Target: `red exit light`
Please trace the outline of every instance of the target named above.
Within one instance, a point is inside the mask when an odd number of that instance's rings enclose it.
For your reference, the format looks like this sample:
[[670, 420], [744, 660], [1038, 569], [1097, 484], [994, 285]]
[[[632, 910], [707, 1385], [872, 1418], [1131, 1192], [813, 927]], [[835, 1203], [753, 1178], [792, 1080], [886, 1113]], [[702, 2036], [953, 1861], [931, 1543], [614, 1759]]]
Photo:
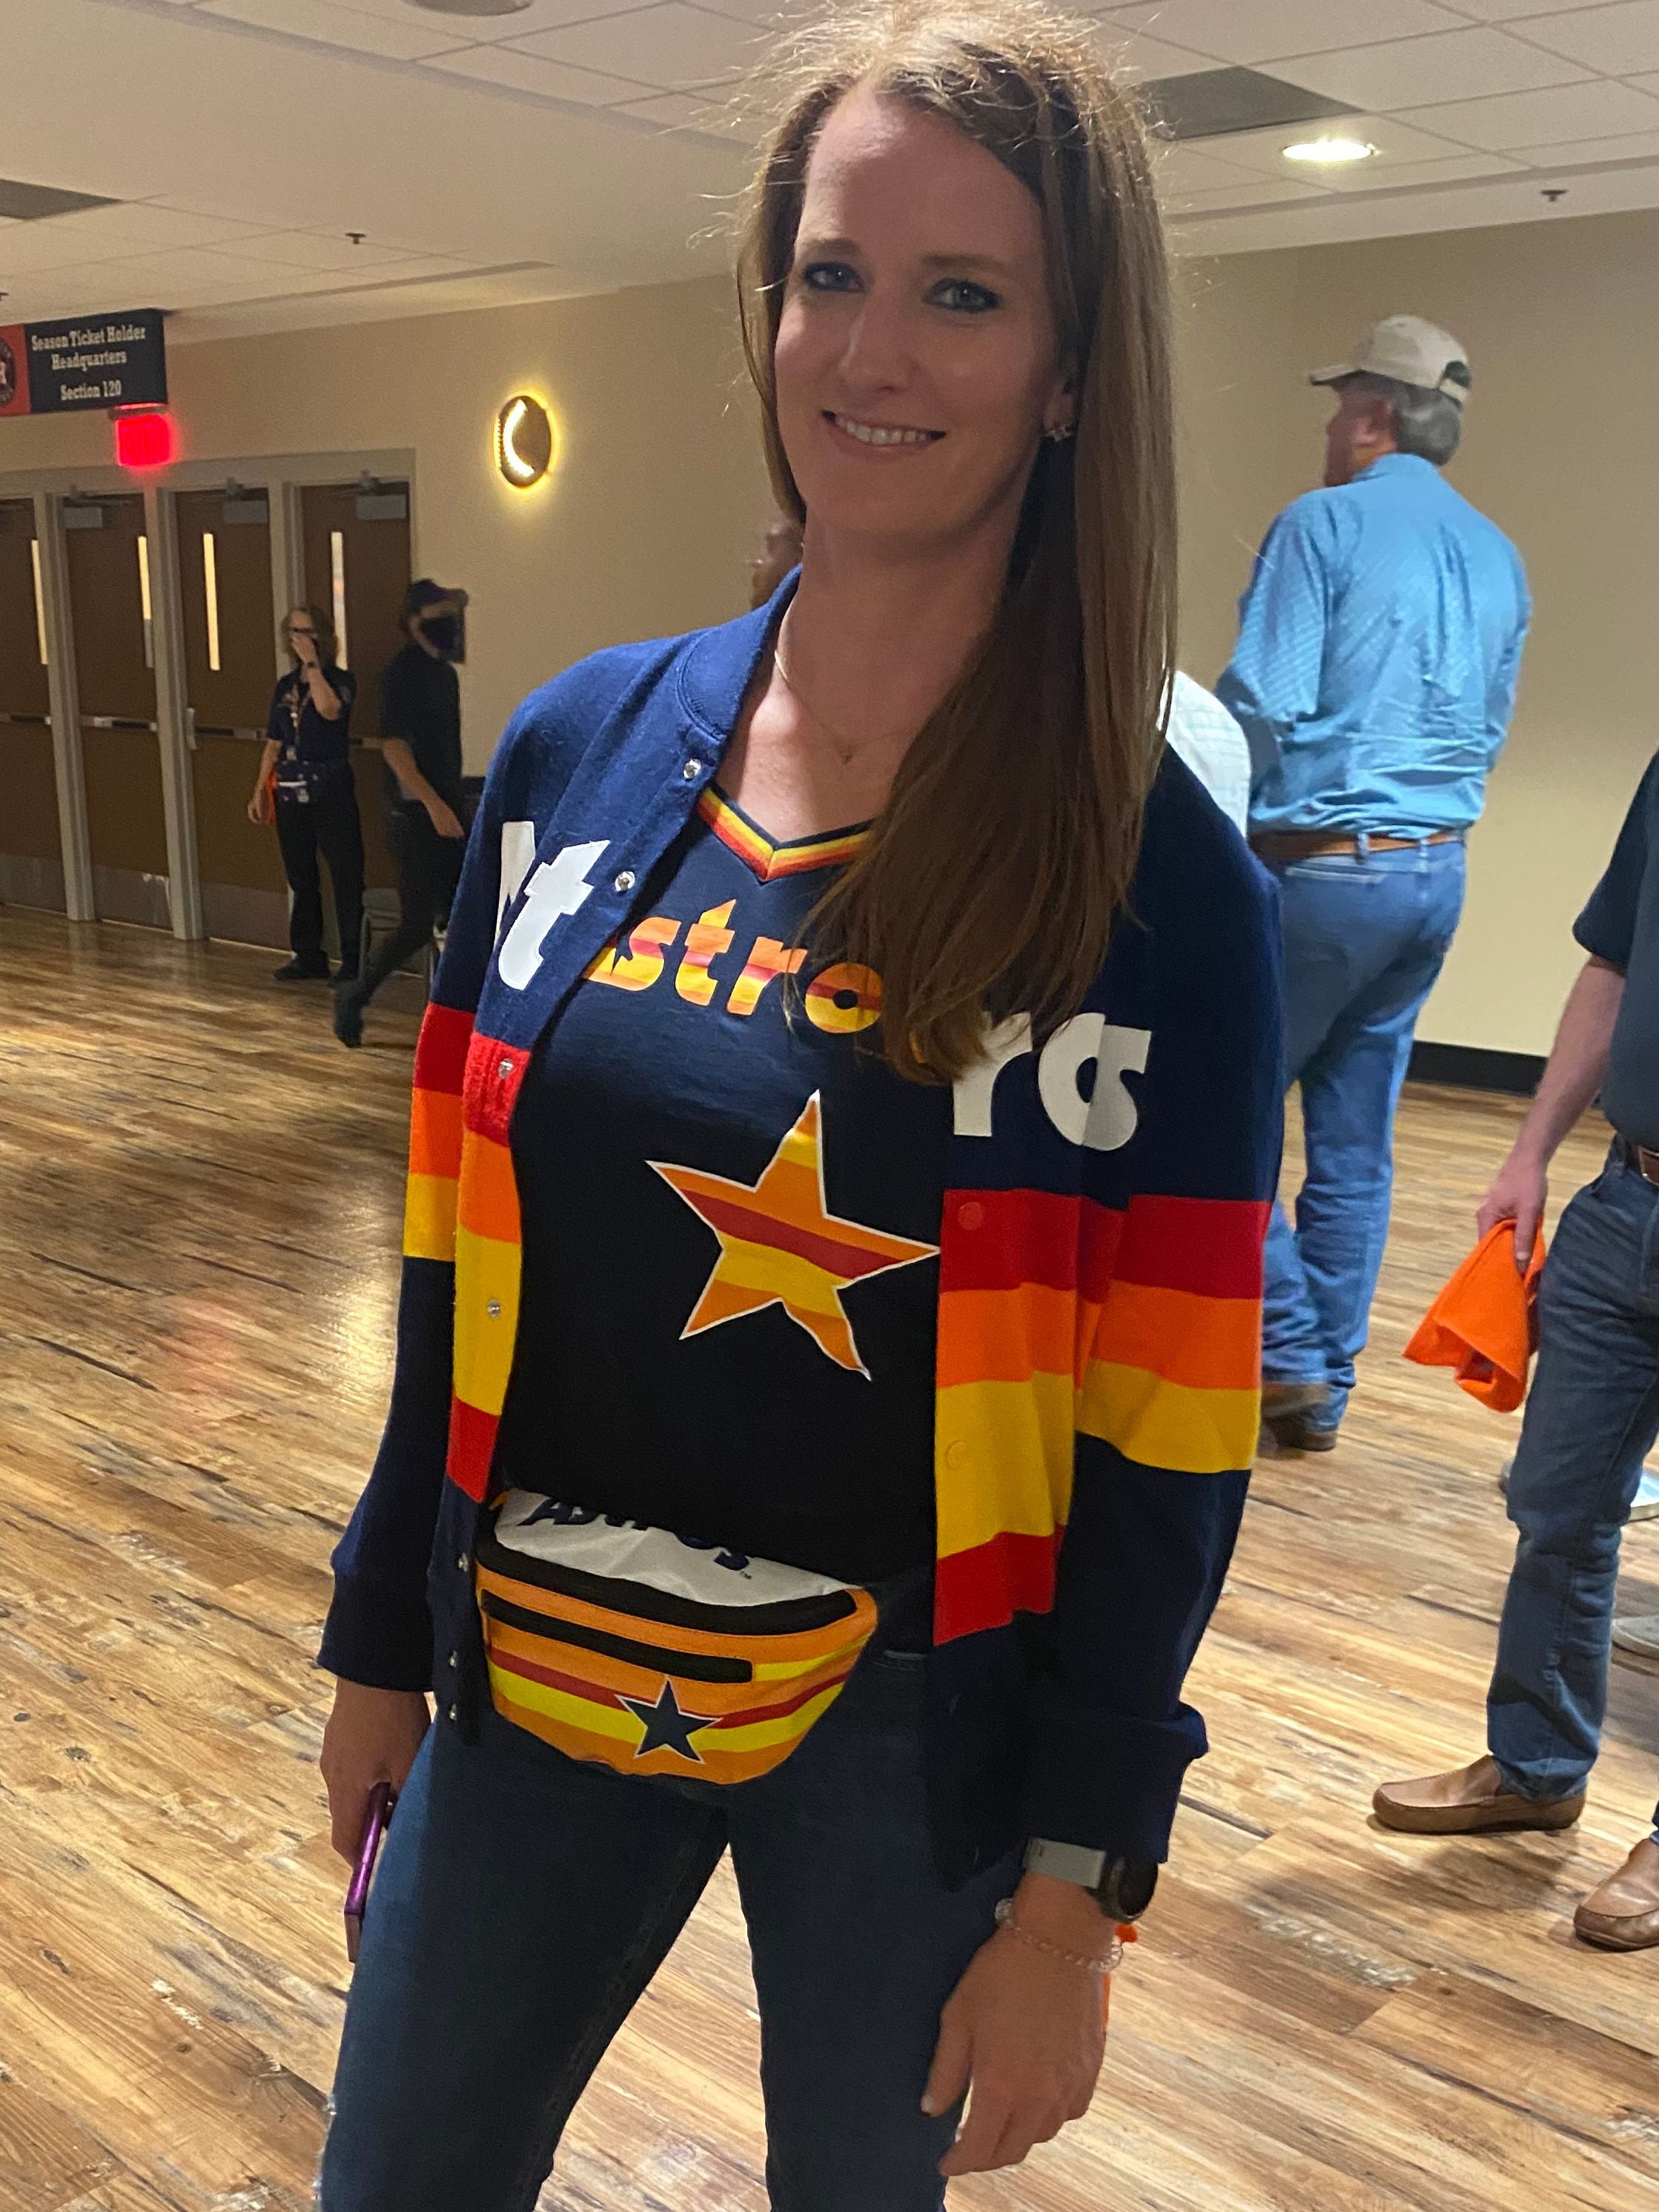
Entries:
[[173, 419], [165, 411], [152, 410], [118, 414], [115, 416], [116, 459], [121, 468], [136, 471], [166, 468], [175, 458], [176, 444]]

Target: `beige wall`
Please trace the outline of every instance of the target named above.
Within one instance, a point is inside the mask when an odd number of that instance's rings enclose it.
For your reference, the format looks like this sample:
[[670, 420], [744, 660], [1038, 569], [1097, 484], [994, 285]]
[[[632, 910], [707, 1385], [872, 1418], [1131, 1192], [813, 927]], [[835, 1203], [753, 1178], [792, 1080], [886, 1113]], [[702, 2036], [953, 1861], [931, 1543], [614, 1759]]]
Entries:
[[[1300, 383], [1308, 366], [1340, 356], [1373, 315], [1407, 307], [1446, 323], [1469, 345], [1478, 381], [1467, 444], [1452, 478], [1516, 538], [1529, 565], [1538, 611], [1516, 726], [1474, 845], [1468, 913], [1421, 1033], [1441, 1042], [1541, 1053], [1577, 963], [1569, 924], [1600, 868], [1655, 737], [1659, 684], [1659, 509], [1648, 413], [1659, 351], [1659, 214], [1635, 214], [1221, 258], [1181, 270], [1185, 665], [1207, 680], [1224, 664], [1253, 547], [1278, 507], [1316, 479], [1326, 400]], [[416, 550], [419, 568], [473, 590], [465, 693], [469, 759], [482, 765], [513, 702], [537, 682], [599, 645], [720, 619], [744, 603], [744, 565], [769, 507], [725, 283], [697, 282], [567, 302], [180, 348], [173, 359], [175, 410], [192, 457], [407, 447], [416, 454]], [[522, 384], [548, 394], [565, 434], [557, 479], [542, 493], [516, 496], [492, 473], [487, 434], [496, 405]], [[0, 424], [0, 469], [91, 465], [108, 459], [107, 422], [84, 416]]]
[[1389, 311], [1417, 311], [1451, 328], [1468, 347], [1476, 380], [1465, 443], [1449, 478], [1514, 538], [1527, 561], [1536, 609], [1513, 735], [1491, 783], [1489, 811], [1471, 842], [1471, 890], [1462, 928], [1419, 1034], [1440, 1042], [1534, 1053], [1547, 1051], [1559, 1005], [1580, 961], [1570, 924], [1604, 864], [1627, 801], [1659, 738], [1659, 468], [1649, 427], [1659, 368], [1659, 214], [1640, 213], [1227, 258], [1184, 268], [1182, 348], [1184, 481], [1183, 662], [1206, 681], [1224, 665], [1252, 549], [1279, 507], [1317, 480], [1327, 398], [1297, 385], [1307, 368], [1341, 358], [1367, 321]]
[[[726, 281], [702, 281], [553, 303], [175, 348], [169, 366], [173, 410], [189, 459], [398, 449], [414, 451], [416, 568], [471, 591], [463, 708], [468, 763], [483, 767], [509, 710], [526, 691], [580, 656], [611, 642], [717, 622], [747, 605], [746, 561], [771, 510]], [[489, 436], [500, 403], [522, 387], [548, 398], [563, 434], [557, 475], [527, 495], [509, 490], [494, 470]], [[100, 413], [0, 423], [0, 471], [107, 464], [111, 429]]]

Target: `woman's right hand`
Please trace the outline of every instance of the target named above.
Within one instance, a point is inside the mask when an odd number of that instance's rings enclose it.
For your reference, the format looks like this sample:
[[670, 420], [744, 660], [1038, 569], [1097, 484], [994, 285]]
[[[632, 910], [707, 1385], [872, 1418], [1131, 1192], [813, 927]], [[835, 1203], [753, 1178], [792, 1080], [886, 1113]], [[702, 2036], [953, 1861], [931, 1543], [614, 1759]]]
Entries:
[[256, 827], [268, 827], [273, 818], [273, 808], [270, 793], [263, 779], [256, 787], [248, 803], [247, 811], [248, 818]]
[[330, 1804], [332, 1848], [349, 1863], [356, 1864], [369, 1796], [378, 1783], [387, 1783], [400, 1794], [431, 1719], [424, 1692], [381, 1689], [340, 1680], [337, 1683], [333, 1707], [325, 1729], [319, 1764]]

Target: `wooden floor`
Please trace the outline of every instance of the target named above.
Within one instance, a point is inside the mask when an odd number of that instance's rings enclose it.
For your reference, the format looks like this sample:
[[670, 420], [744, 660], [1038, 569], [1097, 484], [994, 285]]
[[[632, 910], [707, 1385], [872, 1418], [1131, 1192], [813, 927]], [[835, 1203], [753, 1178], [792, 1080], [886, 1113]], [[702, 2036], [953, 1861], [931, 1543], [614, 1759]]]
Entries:
[[[308, 2200], [345, 1984], [338, 1898], [314, 1764], [326, 1686], [312, 1669], [329, 1548], [370, 1460], [389, 1375], [411, 1007], [370, 1016], [368, 1048], [352, 1056], [333, 1044], [320, 991], [271, 988], [270, 957], [58, 921], [0, 911], [0, 2212], [297, 2212]], [[1659, 1678], [1616, 1670], [1609, 1740], [1577, 1832], [1456, 1843], [1391, 1838], [1368, 1822], [1374, 1782], [1474, 1756], [1510, 1543], [1494, 1479], [1516, 1430], [1397, 1357], [1404, 1334], [1466, 1245], [1474, 1199], [1504, 1150], [1517, 1109], [1508, 1101], [1417, 1091], [1402, 1109], [1396, 1229], [1359, 1397], [1335, 1455], [1265, 1462], [1197, 1686], [1217, 1747], [1193, 1773], [1171, 1871], [1117, 1992], [1109, 2068], [1092, 2117], [1016, 2173], [958, 2187], [960, 2212], [1659, 2212], [1659, 1956], [1607, 1958], [1571, 1939], [1571, 1905], [1641, 1833], [1659, 1773]], [[578, 2116], [544, 2212], [763, 2212], [752, 2002], [731, 1889], [719, 1883]], [[1626, 1599], [1659, 1610], [1659, 1523], [1628, 1539]], [[1589, 1127], [1566, 1150], [1559, 1195], [1593, 1167], [1598, 1139]]]

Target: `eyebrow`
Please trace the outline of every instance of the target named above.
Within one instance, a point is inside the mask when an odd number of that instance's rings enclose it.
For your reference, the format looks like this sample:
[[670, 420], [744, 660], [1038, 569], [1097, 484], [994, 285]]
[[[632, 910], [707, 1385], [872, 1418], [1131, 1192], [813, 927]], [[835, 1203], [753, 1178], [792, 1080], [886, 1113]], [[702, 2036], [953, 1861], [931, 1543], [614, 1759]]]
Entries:
[[[1004, 281], [1012, 281], [1018, 273], [1012, 265], [995, 257], [966, 247], [959, 251], [939, 252], [923, 256], [921, 264], [925, 269], [937, 270], [971, 269], [996, 276]], [[795, 258], [854, 257], [860, 252], [855, 241], [844, 238], [816, 239], [798, 236]]]

